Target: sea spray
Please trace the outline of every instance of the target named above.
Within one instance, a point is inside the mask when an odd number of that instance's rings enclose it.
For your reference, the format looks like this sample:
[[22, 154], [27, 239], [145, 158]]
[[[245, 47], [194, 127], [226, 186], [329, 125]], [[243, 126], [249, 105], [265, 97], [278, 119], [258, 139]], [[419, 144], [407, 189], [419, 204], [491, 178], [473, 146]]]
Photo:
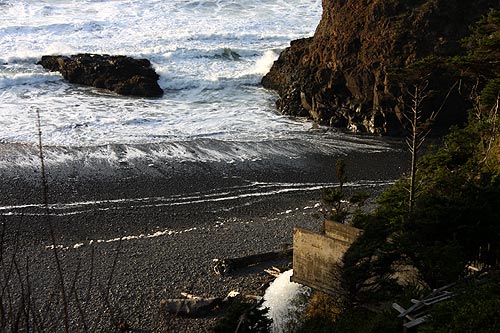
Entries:
[[310, 294], [310, 288], [294, 282], [289, 281], [293, 273], [293, 270], [289, 270], [279, 275], [266, 291], [264, 297], [264, 301], [261, 307], [269, 308], [268, 316], [273, 320], [272, 329], [272, 333], [293, 332], [300, 326], [300, 319], [308, 303]]
[[270, 70], [273, 63], [278, 57], [277, 53], [271, 50], [268, 50], [264, 52], [264, 53], [256, 62], [254, 68], [254, 73], [265, 75]]

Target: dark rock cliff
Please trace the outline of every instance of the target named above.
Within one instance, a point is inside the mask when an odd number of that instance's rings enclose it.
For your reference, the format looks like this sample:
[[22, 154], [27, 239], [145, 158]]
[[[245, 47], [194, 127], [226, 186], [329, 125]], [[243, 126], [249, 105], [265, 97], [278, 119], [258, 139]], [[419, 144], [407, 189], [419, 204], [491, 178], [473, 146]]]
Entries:
[[102, 88], [110, 90], [122, 95], [131, 95], [147, 97], [157, 97], [162, 96], [164, 92], [159, 86], [157, 82], [159, 76], [151, 66], [150, 60], [144, 59], [136, 59], [124, 56], [117, 56], [90, 54], [78, 54], [70, 57], [62, 56], [43, 56], [38, 64], [51, 71], [59, 71], [69, 82]]
[[444, 99], [457, 78], [443, 70], [430, 69], [420, 77], [408, 79], [404, 71], [428, 56], [440, 57], [458, 55], [464, 52], [460, 45], [460, 40], [469, 34], [469, 26], [487, 13], [489, 8], [499, 6], [499, 1], [479, 0], [474, 1], [448, 0], [323, 0], [323, 15], [313, 37], [292, 42], [290, 47], [284, 50], [262, 81], [264, 87], [276, 90], [279, 94], [278, 109], [285, 114], [310, 117], [319, 123], [358, 132], [387, 135], [399, 135], [403, 133], [402, 114], [408, 104], [406, 89], [419, 80], [429, 81], [428, 90], [433, 92], [426, 101], [425, 109], [437, 109], [446, 100], [439, 119], [441, 126], [445, 127], [463, 120], [468, 105], [456, 88]]

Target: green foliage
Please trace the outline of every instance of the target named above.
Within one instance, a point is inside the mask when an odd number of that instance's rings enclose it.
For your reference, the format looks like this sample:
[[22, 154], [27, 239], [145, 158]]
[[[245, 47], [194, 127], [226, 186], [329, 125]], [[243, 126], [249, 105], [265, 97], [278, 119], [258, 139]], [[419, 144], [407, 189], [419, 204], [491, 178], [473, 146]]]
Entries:
[[395, 263], [402, 262], [414, 265], [419, 270], [422, 279], [432, 287], [437, 287], [455, 280], [463, 274], [467, 262], [478, 260], [488, 265], [495, 265], [500, 259], [500, 224], [497, 219], [500, 214], [500, 170], [485, 163], [486, 146], [483, 142], [492, 139], [497, 143], [500, 136], [497, 132], [491, 131], [491, 127], [496, 125], [488, 118], [479, 119], [471, 117], [468, 125], [462, 129], [454, 128], [445, 139], [441, 147], [432, 149], [421, 160], [417, 175], [418, 190], [413, 215], [408, 214], [408, 180], [403, 178], [378, 198], [379, 207], [372, 214], [358, 215], [353, 220], [353, 225], [364, 229], [364, 233], [351, 247], [344, 256], [343, 287], [358, 299], [387, 300], [400, 292], [397, 283], [392, 279]]
[[416, 61], [409, 65], [409, 71], [410, 73], [414, 71], [419, 73], [419, 74], [415, 76], [416, 78], [426, 76], [421, 74], [422, 73], [429, 73], [437, 70], [438, 69], [442, 69], [446, 67], [447, 63], [447, 58], [442, 57], [434, 55], [429, 55], [431, 56], [424, 57]]
[[[248, 332], [248, 333], [252, 332], [263, 333], [270, 332], [272, 321], [267, 315], [269, 308], [260, 309], [255, 303], [243, 301], [239, 299], [236, 299], [227, 310], [225, 316], [218, 321], [212, 328], [212, 331], [216, 333], [232, 333], [237, 331], [243, 333]], [[239, 331], [237, 329], [240, 324]]]
[[451, 86], [453, 82], [460, 81], [460, 87], [459, 92], [466, 98], [470, 97], [477, 93], [481, 92], [481, 109], [490, 108], [494, 105], [499, 92], [500, 64], [500, 9], [496, 8], [489, 11], [486, 15], [470, 28], [472, 33], [461, 41], [463, 53], [453, 56], [444, 56], [432, 55], [419, 59], [404, 69], [394, 69], [392, 75], [407, 86], [411, 86], [415, 83], [425, 79], [429, 79], [428, 103], [423, 106], [424, 114], [428, 107], [437, 107], [439, 103], [435, 105], [429, 103], [435, 96], [442, 100], [442, 96], [446, 91], [446, 87]]
[[433, 55], [418, 59], [405, 68], [396, 68], [391, 71], [391, 76], [398, 81], [408, 87], [414, 86], [416, 82], [421, 84], [424, 79], [429, 79], [429, 85], [426, 94], [429, 100], [435, 98], [441, 100], [444, 98], [446, 91], [446, 87], [450, 86], [461, 76], [462, 68], [469, 66], [469, 61], [464, 61], [462, 57], [451, 58]]
[[[477, 95], [471, 94], [476, 109], [471, 111], [468, 122], [464, 128], [452, 128], [439, 147], [430, 147], [427, 154], [420, 159], [416, 175], [416, 196], [413, 211], [409, 211], [408, 179], [401, 178], [377, 200], [378, 208], [370, 214], [358, 214], [353, 217], [352, 225], [365, 229], [363, 233], [344, 255], [341, 281], [343, 289], [348, 293], [351, 304], [335, 323], [336, 332], [368, 332], [383, 331], [390, 332], [395, 316], [393, 312], [385, 322], [383, 314], [364, 313], [357, 308], [356, 304], [394, 301], [419, 292], [399, 284], [394, 274], [399, 264], [411, 265], [419, 271], [419, 283], [425, 283], [432, 288], [456, 281], [466, 274], [465, 267], [469, 262], [479, 262], [484, 267], [498, 267], [500, 260], [500, 125], [495, 107], [500, 89], [500, 10], [492, 10], [473, 27], [470, 38], [464, 40], [464, 46], [468, 51], [466, 55], [451, 58], [429, 57], [415, 63], [412, 70], [420, 77], [425, 73], [439, 70], [452, 76], [458, 74], [467, 81], [469, 92], [477, 90]], [[426, 326], [425, 332], [487, 332], [500, 331], [499, 309], [500, 279], [493, 283], [463, 289], [455, 299], [435, 307], [432, 323]], [[330, 193], [330, 199], [340, 199], [340, 193]]]
[[375, 212], [375, 216], [389, 226], [390, 226], [391, 230], [396, 230], [402, 227], [407, 214], [408, 204], [408, 190], [409, 183], [407, 178], [402, 178], [385, 191], [377, 200], [379, 207]]
[[490, 248], [487, 258], [483, 252], [483, 260], [493, 265], [499, 254], [498, 251], [500, 230], [498, 224], [498, 217], [500, 205], [500, 183], [495, 170], [491, 170], [483, 163], [485, 151], [481, 141], [488, 134], [486, 120], [471, 121], [465, 129], [456, 129], [446, 138], [445, 145], [435, 153], [429, 154], [423, 158], [419, 173], [419, 178], [422, 184], [414, 218], [415, 222], [406, 232], [417, 253], [424, 254], [429, 251], [439, 252], [440, 247], [447, 253], [455, 253], [450, 257], [455, 258], [454, 263], [464, 263], [469, 260], [474, 260], [479, 254], [479, 248]]
[[340, 203], [345, 199], [345, 195], [344, 194], [341, 190], [334, 187], [329, 187], [331, 188], [324, 188], [322, 191], [322, 201], [327, 204], [334, 206], [335, 208], [339, 207]]
[[[444, 146], [435, 152], [427, 155], [423, 158], [417, 176], [421, 184], [412, 221], [403, 226], [399, 240], [403, 250], [422, 274], [425, 281], [434, 287], [454, 280], [459, 276], [468, 261], [480, 258], [486, 263], [493, 264], [500, 258], [499, 245], [500, 229], [498, 223], [498, 218], [500, 203], [500, 186], [498, 175], [484, 167], [482, 162], [484, 150], [480, 148], [483, 127], [480, 121], [472, 122], [464, 129], [454, 129], [446, 139]], [[490, 249], [486, 254], [483, 249]]]
[[370, 214], [358, 214], [353, 220], [353, 225], [364, 230], [364, 232], [349, 249], [344, 256], [344, 267], [342, 275], [343, 288], [354, 296], [366, 299], [379, 299], [390, 295], [394, 292], [398, 292], [398, 288], [391, 276], [394, 272], [392, 264], [401, 258], [394, 243], [399, 237], [398, 232], [402, 227], [408, 206], [407, 202], [406, 181], [397, 181], [394, 186], [390, 188], [378, 199], [379, 207], [376, 211]]
[[365, 192], [354, 193], [351, 197], [346, 197], [346, 195], [341, 188], [331, 187], [322, 189], [322, 201], [324, 208], [325, 217], [331, 220], [341, 223], [347, 222], [350, 216], [355, 215], [361, 207], [365, 204], [369, 197], [369, 195]]
[[324, 188], [322, 192], [322, 202], [326, 209], [326, 218], [339, 222], [344, 222], [347, 217], [348, 213], [347, 207], [345, 205], [344, 197], [345, 197], [344, 193], [339, 189], [333, 187], [329, 188]]
[[[334, 332], [347, 332], [372, 333], [385, 332], [390, 333], [392, 332], [397, 333], [401, 332], [400, 324], [394, 317], [394, 313], [387, 311], [380, 313], [372, 313], [368, 311], [364, 311], [359, 309], [351, 315], [343, 318], [334, 325], [337, 327]], [[358, 319], [363, 318], [363, 321]]]
[[360, 192], [353, 194], [349, 200], [350, 203], [352, 204], [361, 206], [365, 204], [369, 197], [368, 193], [364, 192]]
[[[493, 61], [497, 61], [500, 57], [500, 10], [496, 9], [491, 9], [489, 13], [480, 20], [479, 20], [477, 24], [471, 27], [472, 34], [463, 40], [463, 44], [469, 51], [468, 56], [470, 60], [479, 61], [486, 63]], [[498, 68], [498, 63], [497, 66], [496, 74], [499, 75]]]
[[399, 259], [399, 255], [395, 250], [393, 243], [389, 241], [395, 230], [385, 219], [381, 219], [375, 215], [365, 215], [364, 232], [355, 242], [346, 253], [343, 258], [344, 264], [341, 281], [343, 289], [358, 300], [365, 299], [382, 299], [394, 293], [399, 291], [394, 279], [392, 277], [393, 271], [393, 263]]
[[[363, 306], [346, 306], [348, 299], [343, 300], [335, 297], [330, 297], [329, 304], [316, 304], [314, 309], [309, 309], [307, 317], [302, 326], [298, 331], [300, 333], [312, 332], [319, 333], [329, 333], [331, 332], [340, 333], [363, 332], [361, 333], [397, 332], [401, 332], [401, 327], [402, 321], [397, 318], [394, 312], [386, 308], [375, 305], [371, 310]], [[401, 289], [399, 294], [391, 300], [408, 307], [411, 306], [411, 299], [420, 298], [429, 293], [428, 290], [424, 290], [418, 285], [409, 284], [409, 285]], [[332, 316], [332, 308], [341, 311]]]
[[324, 319], [311, 319], [307, 321], [300, 332], [314, 332], [357, 333], [375, 333], [384, 332], [388, 333], [395, 332], [401, 332], [401, 327], [399, 323], [395, 318], [393, 313], [389, 312], [376, 313], [362, 308], [348, 309], [340, 319], [334, 323]]
[[345, 192], [343, 190], [343, 185], [346, 180], [346, 162], [342, 159], [337, 159], [335, 168], [336, 176], [339, 182], [339, 186], [335, 187], [323, 188], [322, 193], [323, 212], [326, 218], [341, 223], [345, 223], [351, 215], [355, 215], [360, 208], [365, 204], [369, 197], [369, 195], [365, 192], [354, 193], [351, 197], [347, 197]]
[[468, 50], [467, 56], [457, 58], [453, 60], [454, 64], [462, 70], [463, 74], [476, 80], [479, 85], [479, 90], [482, 90], [480, 98], [481, 105], [480, 109], [491, 108], [495, 103], [498, 96], [500, 85], [499, 79], [500, 77], [500, 63], [498, 59], [500, 59], [500, 9], [491, 9], [487, 15], [486, 15], [471, 28], [471, 35], [462, 41], [463, 46]]
[[324, 317], [319, 316], [321, 317], [315, 317], [306, 319], [302, 325], [300, 329], [298, 329], [297, 333], [312, 333], [310, 332], [319, 333], [331, 333], [332, 331], [333, 322], [329, 319]]
[[480, 98], [481, 106], [488, 109], [491, 108], [495, 107], [495, 106], [500, 95], [500, 78], [496, 78], [489, 81], [488, 82], [482, 91], [481, 94]]
[[431, 320], [425, 325], [420, 328], [418, 332], [431, 333], [464, 332], [496, 332], [500, 331], [500, 282], [496, 273], [497, 276], [490, 280], [484, 283], [479, 283], [475, 281], [464, 283], [456, 287], [453, 291], [457, 295], [448, 301], [435, 305], [431, 310]]

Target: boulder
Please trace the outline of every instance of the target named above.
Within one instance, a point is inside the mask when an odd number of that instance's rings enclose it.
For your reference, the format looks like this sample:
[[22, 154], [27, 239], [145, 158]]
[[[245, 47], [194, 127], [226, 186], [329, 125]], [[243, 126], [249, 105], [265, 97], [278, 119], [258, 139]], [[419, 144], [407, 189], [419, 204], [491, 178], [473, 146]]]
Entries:
[[[465, 121], [466, 110], [470, 105], [457, 89], [447, 94], [458, 78], [433, 62], [434, 69], [424, 63], [431, 58], [448, 57], [465, 53], [459, 41], [470, 33], [469, 26], [475, 22], [492, 7], [498, 6], [498, 0], [463, 1], [459, 0], [323, 0], [323, 11], [322, 18], [313, 37], [293, 41], [289, 47], [283, 51], [268, 73], [262, 80], [263, 86], [277, 91], [279, 95], [277, 106], [282, 113], [298, 116], [307, 116], [319, 123], [353, 131], [384, 135], [404, 135], [403, 115], [409, 104], [407, 90], [420, 80], [429, 82], [428, 88], [429, 94], [424, 106], [429, 111], [438, 109], [446, 98], [446, 103], [438, 118], [439, 126], [446, 129], [450, 124]], [[412, 78], [405, 74], [405, 70], [422, 63], [421, 77]]]
[[68, 57], [66, 56], [43, 56], [41, 60], [36, 63], [51, 71], [59, 71], [69, 82], [101, 88], [107, 89], [122, 95], [130, 95], [148, 97], [159, 97], [163, 95], [163, 91], [157, 83], [159, 76], [151, 66], [150, 60], [144, 59], [136, 59], [125, 56], [100, 55], [94, 54], [79, 54]]

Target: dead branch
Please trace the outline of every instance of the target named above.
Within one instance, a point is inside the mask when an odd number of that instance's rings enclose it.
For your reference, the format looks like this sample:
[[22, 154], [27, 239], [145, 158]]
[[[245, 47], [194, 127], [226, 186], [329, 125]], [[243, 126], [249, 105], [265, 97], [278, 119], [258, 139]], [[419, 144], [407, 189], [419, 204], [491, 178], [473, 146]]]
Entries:
[[40, 110], [36, 108], [37, 122], [39, 156], [41, 167], [41, 176], [43, 188], [43, 198], [45, 210], [45, 214], [49, 230], [50, 237], [52, 245], [54, 258], [59, 279], [59, 284], [63, 305], [64, 324], [65, 332], [69, 333], [69, 322], [68, 303], [62, 266], [59, 258], [55, 236], [55, 234], [50, 215], [48, 199], [48, 184], [45, 169], [44, 155], [42, 137]]

